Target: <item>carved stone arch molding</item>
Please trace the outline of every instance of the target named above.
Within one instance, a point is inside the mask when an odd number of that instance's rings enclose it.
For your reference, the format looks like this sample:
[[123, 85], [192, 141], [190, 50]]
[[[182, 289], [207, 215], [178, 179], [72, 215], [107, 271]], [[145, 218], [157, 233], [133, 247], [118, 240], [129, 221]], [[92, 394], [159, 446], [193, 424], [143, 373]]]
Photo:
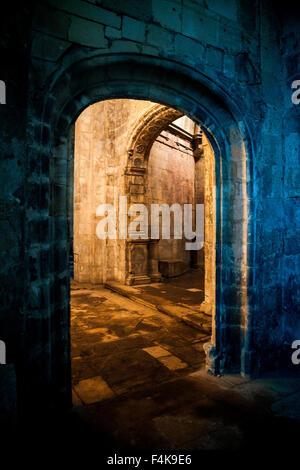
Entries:
[[143, 115], [138, 121], [132, 132], [132, 134], [129, 140], [128, 149], [128, 167], [139, 167], [146, 163], [152, 145], [163, 129], [169, 125], [169, 124], [183, 115], [180, 111], [158, 104], [156, 104], [144, 113]]
[[[183, 116], [182, 112], [160, 104], [154, 104], [141, 114], [132, 130], [127, 147], [127, 163], [124, 173], [125, 193], [129, 205], [136, 203], [143, 203], [147, 208], [150, 215], [150, 209], [148, 195], [148, 161], [151, 148], [154, 142], [161, 132], [177, 119]], [[203, 162], [198, 162], [199, 158], [194, 152], [195, 162], [202, 163], [202, 170], [210, 173], [205, 180], [206, 201], [205, 234], [206, 245], [205, 254], [205, 288], [205, 300], [201, 305], [201, 310], [211, 315], [215, 304], [215, 281], [214, 277], [215, 265], [215, 243], [214, 239], [215, 223], [215, 194], [208, 184], [214, 185], [215, 160], [213, 151], [207, 151], [205, 159], [205, 167]], [[125, 282], [130, 285], [148, 282], [156, 282], [161, 280], [161, 275], [158, 268], [159, 257], [158, 252], [158, 240], [151, 239], [149, 234], [149, 238], [134, 240], [127, 238], [125, 245]], [[203, 157], [203, 148], [201, 152]]]
[[[255, 319], [256, 307], [255, 273], [257, 268], [255, 254], [255, 208], [253, 168], [255, 164], [257, 147], [254, 137], [257, 123], [252, 119], [247, 104], [237, 89], [229, 90], [202, 72], [172, 60], [128, 53], [106, 56], [100, 53], [93, 57], [87, 57], [65, 68], [59, 68], [40, 88], [36, 87], [30, 97], [28, 130], [30, 149], [27, 153], [28, 181], [28, 194], [37, 194], [36, 209], [32, 210], [32, 198], [28, 198], [24, 236], [26, 249], [24, 254], [27, 266], [31, 265], [33, 252], [35, 265], [43, 277], [36, 286], [29, 282], [30, 270], [25, 273], [27, 281], [24, 304], [24, 321], [32, 354], [23, 356], [22, 370], [27, 372], [17, 378], [27, 386], [19, 389], [23, 400], [30, 410], [42, 401], [58, 407], [71, 405], [69, 308], [70, 302], [68, 253], [71, 208], [67, 203], [72, 181], [71, 175], [74, 123], [82, 111], [91, 104], [107, 99], [128, 98], [145, 100], [175, 108], [201, 125], [213, 148], [215, 157], [216, 199], [216, 231], [215, 307], [212, 317], [212, 346], [209, 352], [212, 370], [217, 373], [251, 373], [252, 367], [256, 367]], [[35, 240], [30, 236], [32, 224], [44, 226], [47, 221], [46, 243], [37, 251]], [[36, 175], [40, 188], [32, 184], [32, 175]], [[138, 147], [130, 145], [134, 156]]]
[[[128, 206], [135, 203], [142, 203], [149, 209], [148, 193], [147, 189], [148, 159], [152, 145], [156, 139], [160, 134], [169, 124], [183, 115], [180, 111], [159, 104], [155, 104], [139, 117], [138, 121], [134, 127], [129, 140], [127, 152], [127, 165], [124, 172], [125, 184], [125, 194], [127, 197]], [[161, 276], [158, 270], [158, 240], [151, 240], [151, 238], [133, 240], [129, 238], [126, 241], [126, 254], [125, 275], [126, 283], [130, 285], [148, 282], [156, 282], [160, 280]]]

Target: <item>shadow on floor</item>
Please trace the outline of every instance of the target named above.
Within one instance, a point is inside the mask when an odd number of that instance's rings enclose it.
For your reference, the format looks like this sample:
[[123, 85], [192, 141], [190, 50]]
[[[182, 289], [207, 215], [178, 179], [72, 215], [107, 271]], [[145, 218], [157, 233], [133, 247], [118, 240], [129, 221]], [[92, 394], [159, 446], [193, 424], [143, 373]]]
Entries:
[[[203, 344], [210, 339], [208, 333], [186, 325], [176, 319], [149, 308], [102, 287], [83, 289], [75, 285], [72, 294], [72, 320], [71, 325], [72, 351], [73, 399], [75, 407], [68, 413], [63, 424], [72, 435], [73, 443], [80, 446], [81, 438], [93, 442], [101, 439], [104, 454], [112, 448], [134, 452], [144, 450], [189, 450], [205, 452], [236, 451], [261, 451], [274, 452], [274, 446], [292, 450], [296, 442], [296, 430], [299, 425], [300, 379], [264, 379], [252, 381], [240, 376], [212, 377], [204, 371], [205, 360]], [[286, 407], [295, 409], [294, 417], [286, 413]]]

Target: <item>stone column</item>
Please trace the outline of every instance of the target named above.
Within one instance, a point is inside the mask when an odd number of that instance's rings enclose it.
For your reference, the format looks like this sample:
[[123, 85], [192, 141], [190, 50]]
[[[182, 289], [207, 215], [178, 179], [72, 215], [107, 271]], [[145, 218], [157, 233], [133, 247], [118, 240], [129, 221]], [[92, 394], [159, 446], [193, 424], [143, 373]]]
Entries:
[[[148, 283], [152, 282], [149, 275], [149, 250], [148, 248], [149, 238], [141, 239], [132, 239], [128, 238], [126, 241], [126, 285], [135, 285]], [[143, 161], [140, 157], [136, 157], [130, 166], [125, 169], [125, 193], [128, 198], [128, 208], [132, 204], [145, 204], [147, 207], [146, 192], [146, 167], [142, 166]], [[131, 222], [128, 216], [128, 224]]]
[[[195, 164], [195, 181], [194, 204], [196, 208], [196, 204], [204, 204], [205, 177], [204, 155], [203, 151], [202, 142], [202, 132], [199, 126], [195, 124], [194, 132], [194, 136], [192, 142], [191, 142]], [[203, 271], [204, 276], [204, 248], [199, 250], [191, 251], [191, 268], [196, 269]], [[195, 219], [195, 208], [194, 210], [194, 221]]]
[[158, 268], [159, 256], [159, 245], [158, 247], [159, 240], [154, 239], [156, 240], [151, 240], [148, 242], [149, 252], [149, 275], [151, 279], [152, 282], [160, 282], [161, 280], [161, 273], [160, 273]]

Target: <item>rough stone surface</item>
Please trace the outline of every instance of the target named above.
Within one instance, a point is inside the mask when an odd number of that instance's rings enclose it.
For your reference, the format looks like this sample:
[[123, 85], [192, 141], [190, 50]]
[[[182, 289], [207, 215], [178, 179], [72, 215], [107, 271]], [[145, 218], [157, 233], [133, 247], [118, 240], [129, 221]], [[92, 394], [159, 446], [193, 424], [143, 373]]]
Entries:
[[[22, 414], [46, 406], [69, 406], [71, 399], [69, 346], [69, 287], [70, 175], [72, 163], [71, 129], [79, 114], [91, 104], [104, 99], [135, 98], [162, 103], [176, 109], [202, 124], [220, 158], [216, 157], [216, 320], [212, 327], [217, 333], [211, 352], [216, 371], [245, 373], [254, 376], [280, 368], [296, 370], [291, 361], [291, 342], [300, 336], [298, 288], [300, 267], [298, 235], [299, 205], [299, 108], [291, 102], [291, 82], [299, 77], [299, 20], [296, 11], [284, 3], [239, 1], [150, 1], [146, 0], [86, 2], [62, 0], [24, 3], [17, 7], [12, 1], [1, 9], [1, 79], [6, 83], [7, 105], [1, 105], [1, 184], [0, 188], [1, 240], [0, 284], [1, 288], [0, 339], [6, 341], [8, 362], [14, 364], [17, 376], [18, 408]], [[120, 31], [125, 16], [139, 21], [130, 39], [113, 36], [107, 26]], [[162, 3], [169, 14], [164, 17]]]
[[133, 450], [154, 450], [164, 448], [176, 450], [223, 450], [248, 451], [253, 448], [270, 453], [275, 442], [280, 444], [280, 451], [291, 451], [297, 439], [293, 434], [299, 425], [299, 400], [300, 378], [286, 376], [253, 380], [239, 375], [213, 376], [204, 371], [204, 346], [207, 337], [206, 333], [187, 326], [182, 323], [101, 287], [73, 283], [72, 298], [71, 332], [72, 336], [73, 416], [77, 416], [77, 424], [71, 435], [76, 435], [76, 429], [85, 422], [89, 445], [93, 442], [92, 431], [95, 439], [102, 433], [109, 439], [112, 447], [116, 441], [119, 450], [120, 446]]
[[[144, 202], [148, 210], [148, 220], [151, 221], [151, 204], [180, 205], [182, 212], [185, 204], [195, 204], [195, 192], [206, 194], [206, 201], [202, 198], [198, 203], [206, 203], [206, 225], [207, 235], [205, 241], [208, 250], [214, 250], [213, 230], [209, 229], [209, 216], [213, 211], [213, 203], [209, 206], [213, 192], [210, 173], [214, 171], [210, 160], [214, 155], [206, 155], [207, 174], [206, 180], [204, 166], [195, 172], [196, 167], [191, 142], [194, 135], [195, 124], [186, 116], [174, 121], [175, 128], [169, 127], [162, 131], [152, 143], [148, 157], [141, 165], [146, 171], [128, 178], [128, 148], [130, 139], [136, 126], [141, 126], [147, 118], [149, 111], [157, 106], [150, 102], [129, 100], [112, 100], [94, 104], [85, 110], [76, 121], [75, 130], [74, 173], [74, 275], [76, 281], [99, 283], [110, 281], [126, 282], [130, 262], [125, 244], [118, 231], [116, 240], [109, 239], [101, 240], [96, 236], [97, 225], [103, 217], [97, 216], [97, 207], [102, 204], [113, 204], [116, 210], [116, 228], [119, 229], [119, 196], [127, 196], [127, 212], [132, 203]], [[173, 275], [178, 275], [188, 270], [191, 265], [191, 252], [185, 249], [186, 239], [184, 235], [184, 218], [182, 213], [182, 228], [183, 238], [179, 240], [174, 239], [174, 219], [171, 212], [170, 223], [170, 239], [163, 239], [160, 222], [157, 262], [164, 260], [170, 261], [179, 260], [178, 268]], [[151, 126], [160, 128], [160, 114], [153, 122]], [[137, 145], [138, 157], [141, 161], [142, 154]], [[145, 275], [149, 275], [150, 268], [146, 266]], [[212, 257], [211, 252], [206, 266], [208, 266]], [[132, 218], [128, 217], [128, 230]], [[148, 237], [152, 234], [149, 226]], [[186, 138], [183, 133], [188, 133]]]

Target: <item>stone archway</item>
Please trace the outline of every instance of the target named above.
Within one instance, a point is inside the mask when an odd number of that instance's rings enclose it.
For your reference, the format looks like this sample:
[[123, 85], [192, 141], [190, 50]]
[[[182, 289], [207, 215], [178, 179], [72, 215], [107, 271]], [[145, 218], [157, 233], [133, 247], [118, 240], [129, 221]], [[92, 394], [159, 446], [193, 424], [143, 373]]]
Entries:
[[[149, 154], [153, 143], [162, 131], [171, 123], [183, 115], [181, 111], [157, 104], [140, 116], [131, 133], [127, 148], [127, 165], [124, 172], [125, 180], [125, 193], [129, 204], [142, 203], [149, 209], [147, 183]], [[205, 285], [205, 300], [201, 306], [201, 310], [213, 315], [215, 300], [215, 192], [213, 191], [215, 166], [213, 151], [207, 138], [204, 136], [207, 148], [205, 163], [203, 159], [202, 137], [199, 133], [192, 145], [194, 151], [195, 169], [203, 173], [204, 181], [205, 222], [205, 238], [204, 263], [206, 267], [204, 271]], [[126, 240], [126, 257], [127, 261], [126, 272], [126, 283], [133, 284], [158, 281], [161, 277], [158, 268], [158, 240], [148, 239]]]
[[[37, 183], [45, 196], [37, 201], [38, 209], [34, 213], [28, 211], [26, 225], [47, 219], [49, 230], [49, 242], [35, 258], [36, 266], [44, 262], [43, 266], [35, 269], [43, 270], [43, 279], [37, 287], [29, 284], [24, 320], [33, 333], [30, 338], [32, 354], [23, 369], [27, 371], [26, 381], [31, 392], [27, 399], [39, 402], [45, 396], [47, 403], [71, 404], [69, 325], [69, 272], [68, 267], [69, 213], [68, 200], [71, 181], [70, 172], [72, 157], [72, 131], [75, 120], [88, 105], [105, 99], [122, 98], [144, 99], [164, 104], [178, 110], [197, 122], [201, 122], [215, 152], [216, 170], [216, 297], [211, 348], [209, 354], [212, 370], [217, 373], [236, 372], [248, 373], [253, 365], [250, 350], [252, 329], [251, 324], [251, 314], [254, 307], [249, 298], [248, 266], [252, 266], [253, 250], [248, 249], [252, 244], [253, 233], [248, 203], [252, 196], [252, 172], [253, 144], [248, 124], [243, 117], [243, 105], [232, 101], [227, 92], [215, 83], [211, 83], [204, 75], [183, 65], [162, 59], [125, 54], [124, 56], [97, 56], [83, 60], [70, 66], [58, 76], [52, 77], [43, 98], [31, 103], [31, 124], [28, 130], [32, 142], [29, 166], [35, 175], [41, 175]], [[26, 235], [28, 266], [32, 256], [31, 242], [28, 229]], [[45, 308], [44, 298], [51, 299]], [[30, 175], [28, 181], [29, 189], [32, 183]]]
[[[125, 178], [125, 193], [129, 204], [141, 203], [148, 207], [147, 192], [148, 158], [151, 147], [154, 141], [165, 127], [176, 119], [183, 115], [180, 111], [157, 104], [141, 116], [132, 132], [127, 151], [128, 159], [124, 174]], [[156, 253], [157, 241], [149, 239], [127, 239], [126, 244], [126, 283], [130, 285], [160, 280], [157, 264]]]

